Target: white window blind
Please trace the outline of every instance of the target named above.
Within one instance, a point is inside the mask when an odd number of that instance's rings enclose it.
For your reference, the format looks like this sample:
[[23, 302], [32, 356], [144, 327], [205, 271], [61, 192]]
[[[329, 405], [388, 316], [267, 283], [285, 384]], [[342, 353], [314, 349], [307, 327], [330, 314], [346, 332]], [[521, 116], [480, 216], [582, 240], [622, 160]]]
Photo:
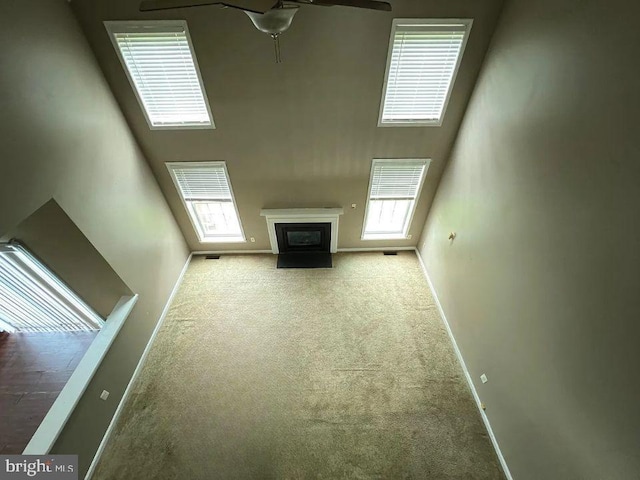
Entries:
[[170, 21], [168, 22], [104, 22], [141, 104], [151, 128], [212, 128], [213, 124], [208, 104], [185, 21]]
[[201, 242], [245, 242], [225, 163], [221, 162], [172, 162], [167, 164], [168, 168]]
[[393, 23], [379, 125], [440, 124], [445, 110], [471, 25], [471, 20], [408, 20], [396, 19]]
[[0, 329], [12, 332], [90, 331], [100, 329], [104, 323], [103, 319], [88, 306], [58, 278], [22, 246], [11, 244], [0, 244]]
[[406, 237], [415, 208], [416, 201], [423, 183], [426, 172], [428, 161], [423, 159], [409, 160], [397, 160], [373, 160], [368, 199], [363, 232], [363, 239], [379, 239], [402, 238]]

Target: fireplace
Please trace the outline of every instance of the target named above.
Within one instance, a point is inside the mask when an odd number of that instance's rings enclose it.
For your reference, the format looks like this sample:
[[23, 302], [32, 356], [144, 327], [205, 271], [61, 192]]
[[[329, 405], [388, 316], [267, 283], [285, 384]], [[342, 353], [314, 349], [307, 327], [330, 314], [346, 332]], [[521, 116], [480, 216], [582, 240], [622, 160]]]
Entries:
[[[273, 254], [280, 254], [279, 241], [276, 229], [276, 224], [309, 224], [313, 225], [322, 224], [330, 224], [328, 232], [325, 231], [324, 237], [329, 243], [329, 250], [323, 250], [332, 253], [336, 253], [338, 245], [338, 232], [339, 216], [343, 214], [343, 208], [296, 208], [292, 209], [265, 209], [261, 210], [260, 215], [266, 218], [267, 229]], [[299, 243], [303, 241], [310, 243], [317, 243], [317, 234], [307, 234], [305, 240], [299, 238], [306, 235], [299, 234], [297, 241], [294, 237], [293, 243]]]
[[279, 253], [318, 252], [330, 252], [331, 227], [331, 223], [276, 223], [275, 228], [278, 245]]
[[277, 264], [277, 268], [332, 268], [332, 260], [330, 251], [331, 231], [331, 223], [325, 222], [308, 222], [304, 223], [275, 223], [274, 225], [279, 253]]

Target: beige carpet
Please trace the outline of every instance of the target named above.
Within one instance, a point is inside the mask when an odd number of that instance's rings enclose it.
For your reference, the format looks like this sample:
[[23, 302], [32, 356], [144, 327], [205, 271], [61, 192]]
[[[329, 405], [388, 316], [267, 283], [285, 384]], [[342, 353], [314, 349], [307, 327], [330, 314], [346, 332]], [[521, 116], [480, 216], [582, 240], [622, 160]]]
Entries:
[[195, 256], [97, 469], [95, 479], [502, 479], [503, 475], [414, 253], [406, 252], [393, 257], [375, 253], [334, 255], [334, 269], [302, 270], [276, 269], [274, 255], [224, 256], [217, 261]]

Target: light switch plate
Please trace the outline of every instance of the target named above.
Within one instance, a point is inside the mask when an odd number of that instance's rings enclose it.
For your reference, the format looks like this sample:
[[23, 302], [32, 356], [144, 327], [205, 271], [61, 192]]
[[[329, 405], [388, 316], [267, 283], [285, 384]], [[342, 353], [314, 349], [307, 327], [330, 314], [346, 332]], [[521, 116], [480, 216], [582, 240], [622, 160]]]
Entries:
[[104, 400], [108, 400], [107, 399], [109, 395], [109, 392], [105, 390], [104, 389], [100, 395], [100, 399]]
[[481, 374], [480, 378], [483, 384], [486, 383], [487, 383], [488, 379], [486, 375], [487, 374]]

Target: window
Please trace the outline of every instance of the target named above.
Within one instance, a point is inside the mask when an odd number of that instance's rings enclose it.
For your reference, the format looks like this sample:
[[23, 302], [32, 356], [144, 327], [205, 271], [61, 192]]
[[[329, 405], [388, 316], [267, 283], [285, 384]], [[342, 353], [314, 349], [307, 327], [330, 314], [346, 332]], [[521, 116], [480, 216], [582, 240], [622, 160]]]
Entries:
[[167, 166], [184, 203], [199, 238], [200, 242], [244, 242], [245, 239], [239, 219], [227, 171], [225, 162], [170, 162]]
[[441, 125], [442, 120], [473, 20], [423, 19], [395, 19], [393, 22], [385, 76], [383, 99], [380, 111], [379, 126]]
[[87, 305], [59, 279], [25, 248], [18, 244], [0, 244], [0, 331], [17, 332], [87, 331], [100, 329], [105, 321]]
[[366, 213], [362, 240], [391, 239], [397, 239], [406, 238], [415, 208], [416, 202], [423, 183], [430, 160], [420, 159], [402, 159], [380, 160], [373, 160]]
[[214, 128], [206, 94], [203, 88], [199, 70], [185, 21], [150, 21], [146, 22], [104, 22], [107, 30], [144, 112], [151, 129], [201, 128]]

